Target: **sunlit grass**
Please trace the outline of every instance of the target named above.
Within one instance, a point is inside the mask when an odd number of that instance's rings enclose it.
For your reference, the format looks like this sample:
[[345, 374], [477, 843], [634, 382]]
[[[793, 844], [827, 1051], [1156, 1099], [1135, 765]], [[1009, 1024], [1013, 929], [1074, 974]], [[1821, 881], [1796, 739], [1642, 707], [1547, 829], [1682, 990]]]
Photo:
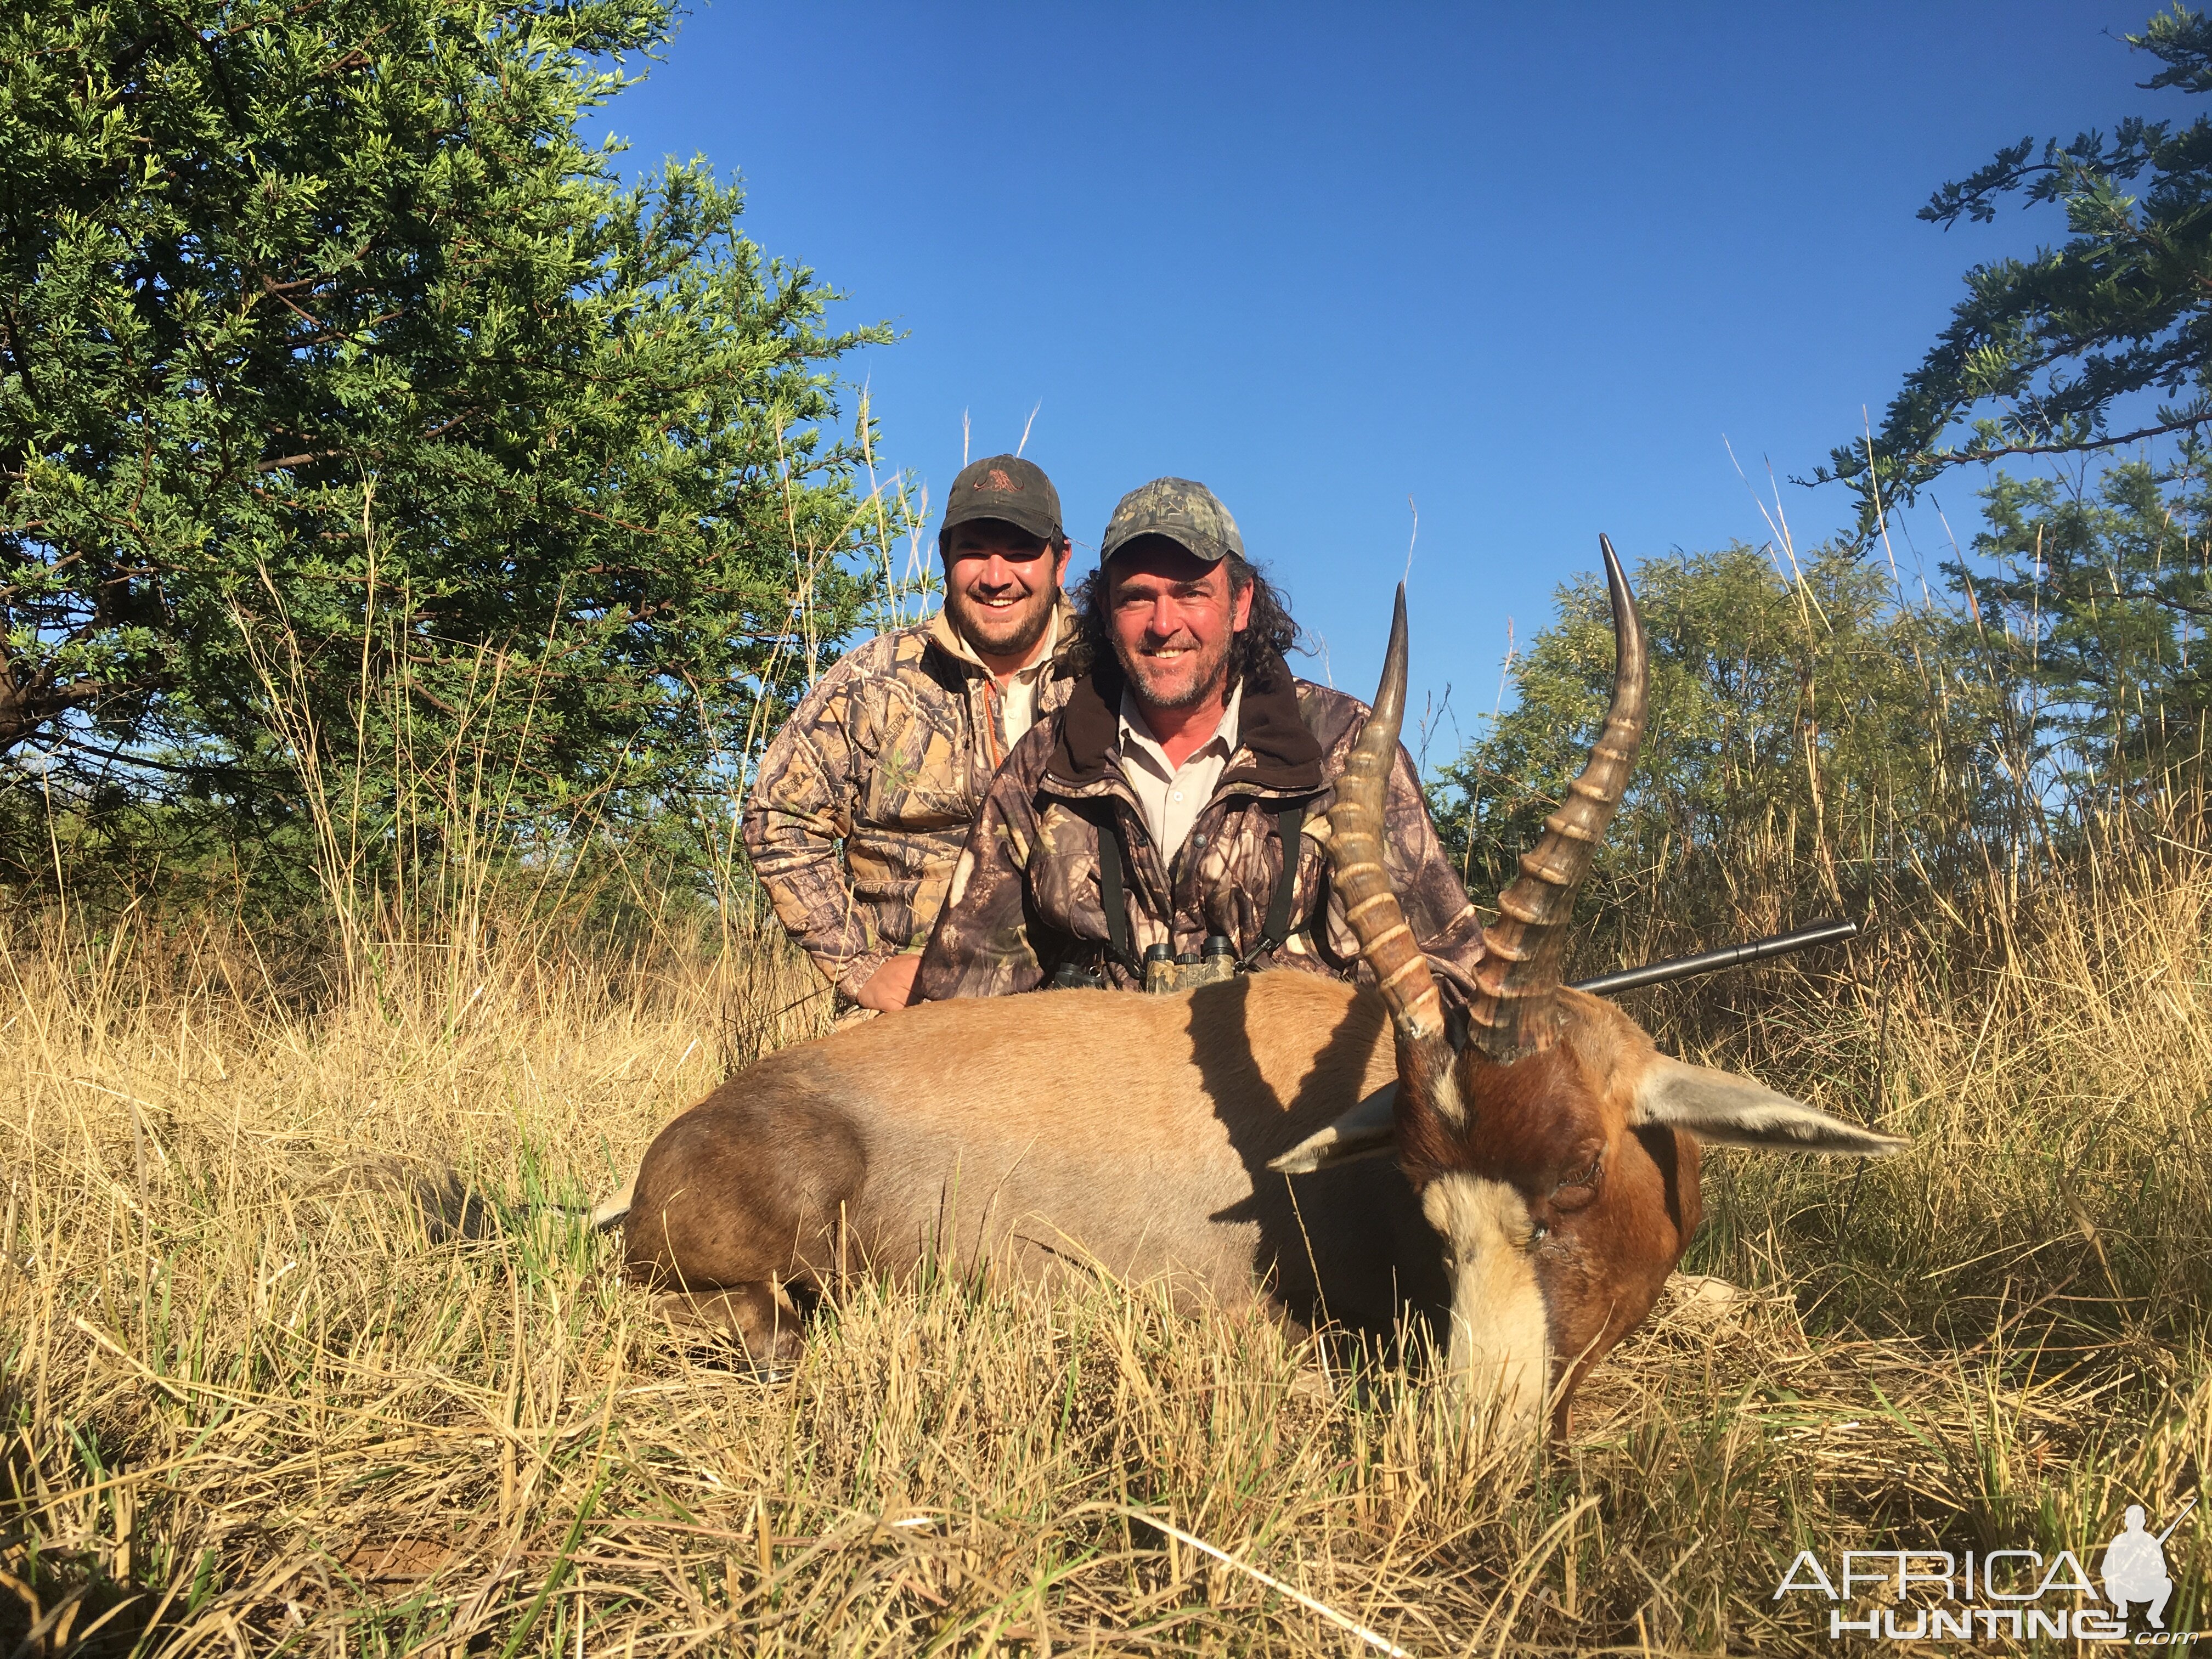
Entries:
[[[1408, 1652], [1829, 1652], [1824, 1605], [1771, 1594], [1799, 1547], [2092, 1547], [2130, 1500], [2169, 1514], [2206, 1460], [2212, 1380], [2203, 1353], [2212, 1034], [2204, 980], [2212, 870], [2187, 862], [2112, 878], [2032, 917], [2009, 956], [1865, 960], [1853, 976], [1769, 970], [1652, 1010], [1656, 1027], [1827, 1107], [1914, 1135], [1912, 1152], [1868, 1168], [1725, 1154], [1709, 1159], [1707, 1229], [1688, 1264], [1742, 1293], [1674, 1297], [1586, 1388], [1571, 1436], [1534, 1466], [1485, 1449], [1414, 1365], [1322, 1364], [1264, 1317], [1178, 1313], [1163, 1286], [1099, 1283], [1035, 1297], [950, 1279], [854, 1289], [820, 1313], [794, 1377], [770, 1385], [658, 1325], [584, 1215], [665, 1121], [750, 1052], [820, 1029], [807, 969], [758, 935], [713, 958], [671, 948], [611, 970], [538, 933], [468, 958], [422, 946], [382, 950], [375, 975], [319, 998], [279, 995], [237, 939], [19, 927], [0, 966], [0, 1116], [9, 1176], [0, 1243], [0, 1642], [30, 1651], [482, 1653], [1366, 1652], [1370, 1642], [1151, 1523], [1164, 1521]], [[2172, 1628], [2195, 1628], [2209, 1551], [2191, 1525], [2174, 1535]]]

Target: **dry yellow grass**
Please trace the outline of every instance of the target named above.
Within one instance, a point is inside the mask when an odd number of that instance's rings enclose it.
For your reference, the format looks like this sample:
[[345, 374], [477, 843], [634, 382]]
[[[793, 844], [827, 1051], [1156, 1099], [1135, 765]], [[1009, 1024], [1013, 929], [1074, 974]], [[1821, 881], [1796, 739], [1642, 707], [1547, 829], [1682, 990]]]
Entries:
[[[2212, 870], [2185, 859], [2101, 866], [2102, 886], [2050, 904], [1972, 974], [1931, 951], [1865, 955], [1848, 981], [1780, 969], [1656, 1009], [1659, 1029], [1707, 1033], [1693, 1048], [1918, 1137], [1911, 1155], [1869, 1170], [1721, 1157], [1694, 1267], [1747, 1288], [1730, 1304], [1678, 1297], [1593, 1381], [1571, 1438], [1534, 1467], [1484, 1451], [1418, 1371], [1322, 1366], [1261, 1319], [1174, 1314], [1158, 1286], [1103, 1284], [1036, 1300], [951, 1280], [859, 1289], [823, 1315], [795, 1378], [768, 1386], [657, 1327], [580, 1212], [732, 1059], [813, 1030], [818, 1000], [751, 1029], [811, 985], [780, 947], [752, 936], [713, 961], [671, 952], [608, 967], [527, 933], [496, 951], [386, 947], [350, 992], [312, 1000], [279, 994], [238, 938], [20, 926], [0, 959], [0, 1126], [7, 1172], [0, 1289], [0, 1653], [1237, 1653], [1830, 1652], [1824, 1602], [1772, 1592], [1796, 1549], [2098, 1546], [2128, 1500], [2169, 1514], [2212, 1450], [2212, 1372], [2201, 1349], [2211, 1194], [2212, 1011], [2205, 985]], [[2175, 1628], [2195, 1628], [2209, 1551], [2195, 1522], [2174, 1534]]]

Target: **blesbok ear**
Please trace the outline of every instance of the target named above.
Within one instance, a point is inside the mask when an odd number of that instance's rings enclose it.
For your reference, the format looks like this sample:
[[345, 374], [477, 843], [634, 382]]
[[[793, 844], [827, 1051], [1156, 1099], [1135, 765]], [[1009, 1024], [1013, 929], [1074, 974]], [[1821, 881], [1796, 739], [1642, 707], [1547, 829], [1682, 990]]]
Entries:
[[1706, 1144], [1778, 1151], [1867, 1156], [1887, 1155], [1909, 1145], [1905, 1139], [1884, 1134], [1815, 1109], [1743, 1077], [1660, 1057], [1654, 1060], [1638, 1091], [1630, 1117], [1638, 1125], [1662, 1125], [1680, 1129]]
[[1395, 1143], [1395, 1082], [1364, 1098], [1323, 1128], [1268, 1163], [1268, 1169], [1285, 1175], [1302, 1174], [1389, 1152]]

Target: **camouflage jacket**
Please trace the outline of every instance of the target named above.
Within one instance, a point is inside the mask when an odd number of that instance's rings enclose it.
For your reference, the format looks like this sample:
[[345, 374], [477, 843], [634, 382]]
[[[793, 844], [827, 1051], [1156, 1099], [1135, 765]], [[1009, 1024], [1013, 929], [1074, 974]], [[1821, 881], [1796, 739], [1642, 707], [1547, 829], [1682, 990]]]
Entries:
[[[994, 770], [1004, 757], [996, 688], [982, 665], [941, 614], [928, 623], [884, 634], [848, 653], [818, 681], [764, 752], [744, 815], [744, 842], [782, 924], [848, 1003], [885, 960], [925, 944]], [[1075, 678], [1058, 658], [1044, 669], [1036, 686], [1038, 724], [1065, 702]], [[1074, 635], [1073, 615], [1062, 600], [1058, 630], [1063, 650]]]
[[[1065, 962], [1099, 969], [1111, 988], [1139, 988], [1141, 969], [1110, 957], [1097, 854], [1103, 828], [1119, 837], [1132, 955], [1164, 941], [1179, 953], [1199, 951], [1206, 934], [1227, 934], [1242, 958], [1257, 952], [1284, 861], [1278, 817], [1287, 805], [1303, 805], [1291, 936], [1279, 950], [1261, 952], [1252, 964], [1370, 980], [1329, 883], [1325, 854], [1334, 784], [1370, 711], [1355, 698], [1293, 678], [1278, 658], [1245, 683], [1237, 748], [1172, 869], [1154, 845], [1119, 765], [1120, 672], [1110, 668], [1078, 680], [1060, 714], [1033, 726], [994, 779], [917, 975], [916, 1000], [1018, 993], [1041, 985]], [[1431, 824], [1411, 760], [1401, 747], [1388, 787], [1386, 865], [1417, 938], [1437, 969], [1446, 996], [1462, 1001], [1483, 949], [1481, 927]]]

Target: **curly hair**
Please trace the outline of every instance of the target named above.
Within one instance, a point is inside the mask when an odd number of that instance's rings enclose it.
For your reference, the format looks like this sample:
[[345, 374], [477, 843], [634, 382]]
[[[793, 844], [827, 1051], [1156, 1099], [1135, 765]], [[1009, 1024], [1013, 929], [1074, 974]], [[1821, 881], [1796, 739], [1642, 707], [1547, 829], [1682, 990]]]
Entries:
[[[1258, 566], [1232, 553], [1228, 559], [1232, 600], [1249, 587], [1253, 596], [1247, 626], [1232, 635], [1228, 660], [1231, 684], [1240, 683], [1253, 666], [1265, 657], [1282, 658], [1295, 650], [1306, 650], [1304, 634], [1289, 611], [1285, 597], [1269, 581]], [[1103, 563], [1084, 579], [1071, 596], [1078, 614], [1078, 640], [1072, 655], [1073, 667], [1085, 674], [1104, 665], [1118, 675], [1120, 669], [1108, 612], [1108, 567]]]

